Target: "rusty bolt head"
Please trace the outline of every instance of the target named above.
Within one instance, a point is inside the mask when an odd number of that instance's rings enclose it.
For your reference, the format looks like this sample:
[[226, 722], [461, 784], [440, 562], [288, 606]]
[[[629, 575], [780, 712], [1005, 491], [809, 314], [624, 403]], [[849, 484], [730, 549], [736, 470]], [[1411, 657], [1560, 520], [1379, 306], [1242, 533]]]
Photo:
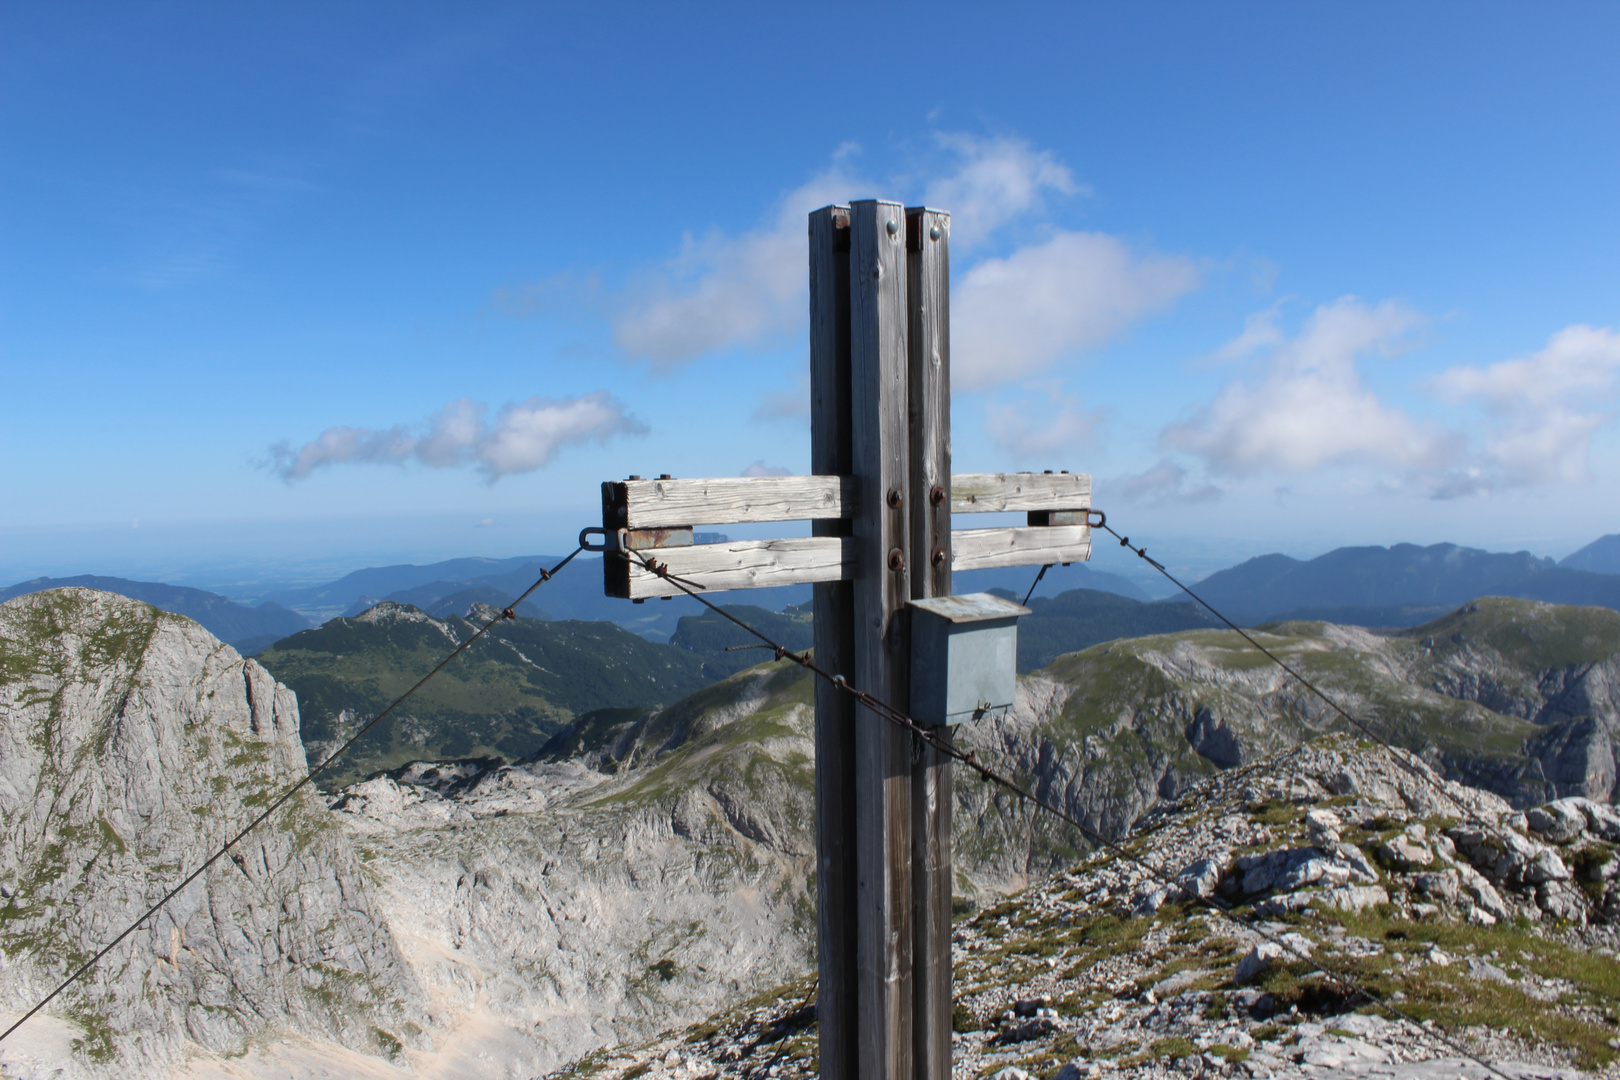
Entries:
[[642, 479], [642, 477], [638, 475], [633, 474], [629, 476], [628, 475], [627, 480], [632, 481], [638, 481]]
[[935, 547], [931, 553], [931, 564], [936, 568], [944, 565], [947, 557], [945, 550], [941, 547]]
[[936, 485], [931, 488], [929, 497], [931, 505], [936, 506], [942, 505], [946, 500], [946, 493], [944, 488], [940, 485]]
[[888, 492], [886, 498], [887, 505], [892, 508], [900, 508], [903, 504], [903, 495], [901, 491], [898, 487], [891, 487]]
[[905, 560], [902, 551], [898, 548], [892, 548], [888, 555], [887, 564], [890, 570], [897, 572], [903, 570], [905, 565]]

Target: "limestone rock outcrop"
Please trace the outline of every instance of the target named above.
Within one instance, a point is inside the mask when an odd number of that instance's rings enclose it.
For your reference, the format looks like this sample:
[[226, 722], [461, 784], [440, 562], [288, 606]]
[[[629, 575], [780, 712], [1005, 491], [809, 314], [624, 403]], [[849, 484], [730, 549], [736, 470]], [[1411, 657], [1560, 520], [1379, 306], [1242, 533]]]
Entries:
[[[0, 604], [0, 1014], [9, 1022], [102, 948], [305, 771], [296, 700], [261, 667], [188, 620], [113, 594], [73, 588], [28, 595]], [[352, 847], [314, 791], [305, 790], [110, 952], [43, 1014], [0, 1045], [5, 1076], [164, 1076], [195, 1046], [220, 1054], [242, 1054], [263, 1031], [304, 1033], [384, 1058], [426, 1041], [418, 984], [378, 912]]]
[[[996, 1080], [1229, 1078], [1450, 1080], [1498, 1075], [1546, 1080], [1591, 1080], [1614, 1075], [1612, 963], [1620, 944], [1620, 927], [1587, 924], [1542, 902], [1542, 885], [1504, 878], [1500, 895], [1447, 834], [1469, 829], [1506, 848], [1515, 835], [1534, 861], [1551, 848], [1525, 834], [1522, 816], [1497, 796], [1464, 787], [1343, 736], [1330, 736], [1219, 775], [1151, 811], [1121, 846], [1099, 850], [954, 924], [953, 1073]], [[807, 978], [663, 1038], [602, 1053], [553, 1080], [690, 1080], [807, 1080], [816, 1075], [819, 1035]], [[1432, 853], [1426, 870], [1374, 864], [1382, 845], [1396, 837]], [[1579, 858], [1597, 835], [1588, 825], [1553, 852], [1566, 865], [1596, 866]], [[1480, 999], [1511, 1001], [1486, 1028], [1477, 1021]], [[1576, 887], [1563, 900], [1589, 914], [1596, 898]], [[1366, 989], [1403, 1012], [1374, 1007]], [[1561, 820], [1565, 807], [1544, 808], [1548, 820]]]

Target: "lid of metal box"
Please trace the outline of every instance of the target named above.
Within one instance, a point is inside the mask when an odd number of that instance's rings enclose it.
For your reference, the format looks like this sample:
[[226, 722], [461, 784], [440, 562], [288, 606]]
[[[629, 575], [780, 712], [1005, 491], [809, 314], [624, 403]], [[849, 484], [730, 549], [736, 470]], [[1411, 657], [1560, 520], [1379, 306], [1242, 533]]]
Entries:
[[1014, 602], [988, 593], [976, 593], [957, 596], [912, 600], [909, 605], [956, 624], [964, 624], [992, 620], [1006, 619], [1031, 614], [1030, 609]]

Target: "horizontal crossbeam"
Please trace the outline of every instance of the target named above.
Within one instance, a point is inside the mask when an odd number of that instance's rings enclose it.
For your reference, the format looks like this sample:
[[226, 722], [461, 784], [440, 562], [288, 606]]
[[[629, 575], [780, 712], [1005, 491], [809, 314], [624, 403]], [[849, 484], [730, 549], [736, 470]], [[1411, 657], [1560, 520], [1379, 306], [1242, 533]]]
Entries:
[[[607, 528], [658, 529], [687, 526], [834, 519], [855, 516], [856, 485], [853, 478], [834, 476], [786, 476], [691, 479], [636, 479], [605, 483], [603, 493]], [[1001, 512], [1044, 512], [1087, 509], [1091, 502], [1091, 477], [1085, 473], [1009, 473], [1001, 474], [956, 474], [950, 479], [952, 513]]]
[[952, 572], [1030, 565], [1038, 565], [1090, 561], [1090, 529], [1081, 525], [1023, 526], [999, 528], [952, 530]]
[[[637, 600], [680, 595], [682, 590], [639, 561], [647, 557], [690, 584], [712, 592], [849, 580], [856, 574], [855, 540], [847, 537], [807, 537], [643, 549], [628, 560], [611, 556], [607, 561], [609, 595]], [[1075, 525], [952, 530], [952, 572], [1089, 560], [1090, 552], [1089, 528]]]
[[827, 582], [853, 578], [856, 565], [856, 541], [846, 537], [803, 537], [772, 540], [738, 541], [651, 550], [629, 558], [607, 557], [608, 594], [633, 600], [680, 595], [683, 590], [642, 564], [641, 557], [649, 558], [675, 576], [708, 592]]
[[1006, 512], [1038, 512], [1087, 509], [1091, 504], [1091, 478], [1089, 474], [1066, 473], [1005, 473], [1001, 474], [953, 474], [951, 481], [951, 505], [953, 513]]
[[622, 507], [623, 520], [603, 523], [610, 528], [650, 529], [685, 526], [828, 519], [848, 517], [855, 498], [855, 480], [847, 476], [783, 476], [688, 479], [632, 480], [604, 483], [604, 508]]

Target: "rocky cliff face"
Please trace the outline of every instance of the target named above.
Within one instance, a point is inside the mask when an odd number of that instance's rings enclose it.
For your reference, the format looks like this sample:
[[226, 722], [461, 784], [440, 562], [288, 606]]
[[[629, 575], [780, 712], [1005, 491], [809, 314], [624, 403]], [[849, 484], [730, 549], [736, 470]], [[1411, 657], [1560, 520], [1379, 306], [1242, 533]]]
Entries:
[[[659, 711], [604, 710], [575, 719], [535, 760], [513, 765], [417, 763], [292, 808], [234, 864], [224, 862], [57, 1014], [79, 1049], [31, 1059], [114, 1071], [135, 1061], [155, 1076], [188, 1045], [212, 1052], [185, 1076], [213, 1076], [218, 1053], [240, 1053], [230, 1075], [532, 1077], [604, 1045], [648, 1038], [812, 966], [813, 727], [810, 674], [787, 662], [752, 668]], [[111, 935], [299, 769], [296, 708], [284, 688], [191, 624], [109, 597], [71, 590], [4, 605], [0, 769], [7, 844], [0, 855], [5, 1008], [14, 1010], [72, 958]], [[1336, 719], [1234, 635], [1200, 631], [1111, 643], [1068, 656], [1021, 682], [1017, 706], [1006, 719], [958, 728], [956, 738], [1114, 836], [1210, 777], [1242, 775], [1258, 758], [1307, 742]], [[1590, 793], [1600, 793], [1620, 628], [1567, 609], [1485, 602], [1419, 634], [1391, 637], [1314, 623], [1271, 627], [1264, 641], [1345, 703], [1456, 775], [1483, 778], [1522, 806], [1561, 792], [1539, 778], [1546, 761], [1570, 761]], [[1019, 888], [1080, 858], [1081, 838], [980, 782], [957, 780], [955, 859], [959, 891], [981, 895]], [[1456, 885], [1487, 915], [1490, 892], [1466, 892], [1469, 868], [1515, 914], [1574, 919], [1571, 878], [1532, 879], [1545, 841], [1520, 828], [1532, 855], [1497, 869], [1490, 843], [1455, 839]], [[1347, 856], [1330, 888], [1373, 888], [1366, 869]], [[1584, 920], [1610, 919], [1606, 891], [1579, 909]], [[1270, 867], [1272, 883], [1317, 872], [1301, 864]], [[3, 1068], [26, 1072], [9, 1041], [0, 1047]]]
[[[125, 598], [81, 588], [27, 595], [0, 606], [0, 1009], [8, 1022], [121, 931], [304, 769], [296, 702], [289, 691], [194, 623]], [[5, 1076], [165, 1076], [193, 1046], [221, 1054], [241, 1054], [262, 1032], [300, 1032], [385, 1057], [422, 1042], [418, 985], [376, 909], [365, 875], [318, 797], [303, 794], [110, 953], [88, 976], [0, 1046]]]
[[[302, 795], [95, 968], [89, 980], [0, 1046], [0, 1076], [369, 1077], [532, 1077], [602, 1045], [650, 1035], [785, 978], [809, 965], [812, 786], [809, 688], [795, 671], [757, 669], [657, 713], [616, 712], [619, 756], [490, 768], [488, 763], [413, 765], [353, 786], [336, 796]], [[297, 707], [290, 691], [190, 622], [108, 594], [66, 589], [0, 606], [0, 808], [7, 832], [0, 854], [0, 1019], [15, 1016], [201, 861], [302, 769]]]
[[[1156, 808], [1121, 850], [1102, 850], [955, 924], [954, 1074], [1004, 1080], [1228, 1078], [1453, 1080], [1494, 1075], [1458, 1052], [1458, 1045], [1490, 1062], [1495, 1075], [1553, 1080], [1615, 1075], [1620, 1042], [1613, 1035], [1620, 990], [1614, 971], [1620, 903], [1612, 838], [1620, 837], [1620, 812], [1573, 796], [1517, 814], [1498, 797], [1443, 780], [1419, 762], [1411, 772], [1381, 749], [1331, 735], [1212, 778]], [[652, 1042], [597, 1053], [558, 1080], [683, 1080], [704, 1076], [741, 1080], [799, 1080], [816, 1075], [817, 1031], [813, 987], [805, 979]], [[1406, 1016], [1376, 1007], [1361, 989], [1398, 1007]]]
[[674, 707], [607, 725], [604, 747], [585, 760], [565, 757], [481, 771], [419, 765], [351, 787], [334, 801], [334, 818], [349, 832], [380, 885], [380, 906], [432, 998], [434, 1011], [477, 1039], [457, 1037], [461, 1053], [416, 1058], [421, 1067], [461, 1074], [463, 1057], [481, 1063], [465, 1075], [529, 1078], [609, 1043], [647, 1037], [782, 980], [813, 964], [814, 914], [806, 891], [813, 860], [813, 777], [809, 687], [796, 671], [760, 669], [736, 676]]

